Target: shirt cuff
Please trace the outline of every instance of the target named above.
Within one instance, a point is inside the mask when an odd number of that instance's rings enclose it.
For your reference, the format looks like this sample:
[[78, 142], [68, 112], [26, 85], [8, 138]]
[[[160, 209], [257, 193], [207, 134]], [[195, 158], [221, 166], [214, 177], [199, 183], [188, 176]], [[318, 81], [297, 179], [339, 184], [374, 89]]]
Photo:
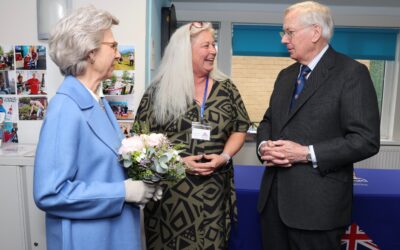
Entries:
[[310, 145], [308, 146], [311, 157], [313, 168], [317, 168], [318, 166], [316, 156], [314, 150], [313, 145]]
[[257, 149], [257, 153], [259, 157], [260, 155], [261, 157], [260, 148], [263, 144], [267, 142], [268, 141], [262, 141], [259, 145]]

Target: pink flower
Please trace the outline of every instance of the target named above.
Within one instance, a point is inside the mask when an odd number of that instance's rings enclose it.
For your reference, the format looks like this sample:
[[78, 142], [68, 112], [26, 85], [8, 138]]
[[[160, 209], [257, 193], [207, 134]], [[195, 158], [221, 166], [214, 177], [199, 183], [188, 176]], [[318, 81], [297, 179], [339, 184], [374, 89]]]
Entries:
[[142, 135], [144, 139], [146, 144], [151, 147], [158, 147], [162, 145], [163, 141], [167, 140], [166, 139], [166, 137], [162, 134], [151, 133], [150, 135]]
[[123, 139], [121, 143], [122, 143], [122, 145], [119, 150], [119, 154], [124, 154], [137, 151], [141, 151], [144, 147], [145, 146], [141, 137], [136, 135], [132, 136], [133, 137]]

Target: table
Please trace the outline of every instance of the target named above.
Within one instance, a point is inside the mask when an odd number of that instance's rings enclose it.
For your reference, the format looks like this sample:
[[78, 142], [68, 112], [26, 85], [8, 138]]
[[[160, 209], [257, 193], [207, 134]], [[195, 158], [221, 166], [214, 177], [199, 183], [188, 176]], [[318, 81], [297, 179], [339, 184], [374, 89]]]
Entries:
[[355, 181], [354, 186], [354, 191], [353, 222], [359, 225], [362, 230], [383, 250], [400, 250], [400, 170], [378, 169], [355, 169], [356, 176], [368, 181], [367, 183]]
[[[363, 231], [383, 250], [400, 250], [400, 170], [378, 169], [367, 169], [357, 168], [355, 171], [358, 178], [354, 183], [354, 190], [353, 223], [358, 224]], [[259, 221], [259, 215], [256, 208], [260, 184], [264, 169], [262, 166], [242, 166], [235, 166], [235, 181], [237, 197], [238, 217], [238, 224], [236, 228], [232, 228], [232, 232], [229, 245], [229, 250], [245, 250], [250, 249], [255, 250], [262, 249], [261, 232]]]
[[262, 176], [265, 168], [261, 166], [234, 166], [234, 176], [237, 198], [238, 220], [237, 226], [232, 227], [232, 231], [229, 244], [229, 250], [257, 250], [262, 249], [261, 232], [261, 228], [259, 222], [259, 214], [257, 210], [257, 202]]

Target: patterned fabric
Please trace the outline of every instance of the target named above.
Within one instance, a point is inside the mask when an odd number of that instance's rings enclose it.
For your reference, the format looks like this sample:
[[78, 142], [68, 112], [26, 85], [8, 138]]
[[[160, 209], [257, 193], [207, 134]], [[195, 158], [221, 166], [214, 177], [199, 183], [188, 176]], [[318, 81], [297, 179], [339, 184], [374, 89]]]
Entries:
[[[148, 250], [157, 249], [226, 249], [230, 231], [231, 221], [236, 216], [236, 198], [233, 183], [233, 170], [231, 163], [210, 176], [196, 176], [188, 174], [186, 178], [172, 186], [168, 183], [162, 183], [164, 190], [163, 199], [159, 202], [149, 202], [145, 209], [145, 222], [147, 245]], [[205, 121], [212, 126], [211, 141], [191, 140], [191, 127], [192, 121], [200, 121], [200, 107], [193, 101], [184, 115], [162, 126], [156, 125], [152, 105], [154, 92], [154, 88], [149, 88], [142, 99], [135, 119], [145, 125], [153, 132], [165, 133], [172, 143], [181, 143], [185, 145], [182, 157], [204, 153], [209, 154], [219, 154], [223, 151], [224, 145], [232, 132], [246, 132], [249, 126], [249, 118], [243, 102], [237, 89], [229, 80], [219, 82], [215, 81], [206, 102]]]
[[295, 91], [293, 97], [291, 101], [291, 107], [293, 107], [294, 103], [298, 98], [304, 87], [306, 81], [306, 77], [311, 71], [311, 69], [306, 65], [301, 65], [301, 68], [300, 73], [297, 79], [296, 84]]

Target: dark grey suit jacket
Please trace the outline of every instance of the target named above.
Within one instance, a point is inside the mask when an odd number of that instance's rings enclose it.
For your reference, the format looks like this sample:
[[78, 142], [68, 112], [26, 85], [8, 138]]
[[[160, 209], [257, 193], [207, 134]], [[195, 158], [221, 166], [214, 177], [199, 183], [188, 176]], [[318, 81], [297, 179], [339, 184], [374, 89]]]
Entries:
[[267, 201], [273, 178], [276, 178], [278, 189], [278, 203], [280, 215], [283, 221], [287, 226], [300, 229], [315, 230], [327, 230], [347, 225], [351, 222], [352, 194], [353, 188], [352, 183], [353, 163], [369, 157], [378, 152], [380, 143], [380, 121], [376, 94], [367, 67], [348, 57], [335, 51], [330, 47], [323, 56], [311, 73], [299, 98], [291, 109], [289, 108], [300, 66], [296, 63], [281, 71], [278, 75], [270, 101], [270, 105], [263, 118], [257, 132], [257, 147], [263, 140], [276, 140], [281, 139], [293, 141], [303, 145], [313, 145], [318, 163], [318, 168], [314, 169], [311, 163], [305, 164], [295, 164], [290, 168], [269, 167], [264, 173], [260, 191], [258, 207], [260, 213], [263, 209]]

